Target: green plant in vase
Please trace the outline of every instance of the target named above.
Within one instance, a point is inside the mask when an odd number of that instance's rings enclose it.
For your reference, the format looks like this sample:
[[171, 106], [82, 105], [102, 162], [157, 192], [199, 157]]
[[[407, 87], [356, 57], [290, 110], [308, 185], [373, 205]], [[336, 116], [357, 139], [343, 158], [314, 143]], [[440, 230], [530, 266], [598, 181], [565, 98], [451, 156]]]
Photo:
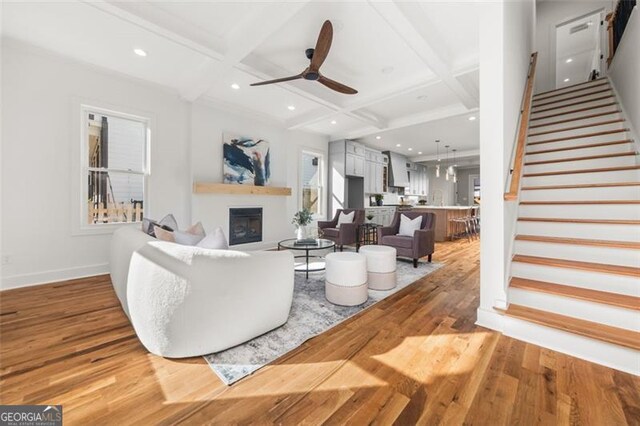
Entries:
[[378, 206], [382, 206], [383, 204], [383, 200], [384, 196], [381, 194], [375, 194], [374, 196], [376, 203]]
[[307, 226], [313, 221], [313, 216], [310, 210], [305, 208], [295, 213], [292, 222], [296, 227], [296, 235], [297, 239], [302, 239], [307, 238], [308, 234]]
[[366, 217], [369, 222], [371, 222], [373, 220], [374, 216], [375, 215], [369, 214], [368, 213]]

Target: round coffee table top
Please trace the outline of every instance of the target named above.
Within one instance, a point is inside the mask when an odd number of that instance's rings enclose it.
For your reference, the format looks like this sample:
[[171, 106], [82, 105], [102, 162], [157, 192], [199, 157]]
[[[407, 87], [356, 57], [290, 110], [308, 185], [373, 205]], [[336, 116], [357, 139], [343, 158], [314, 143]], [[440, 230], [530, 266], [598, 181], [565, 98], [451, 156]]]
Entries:
[[300, 243], [298, 239], [293, 238], [291, 239], [287, 239], [279, 242], [279, 246], [283, 248], [297, 250], [316, 250], [332, 248], [335, 246], [335, 242], [327, 239], [313, 239], [314, 243], [307, 243], [309, 244]]

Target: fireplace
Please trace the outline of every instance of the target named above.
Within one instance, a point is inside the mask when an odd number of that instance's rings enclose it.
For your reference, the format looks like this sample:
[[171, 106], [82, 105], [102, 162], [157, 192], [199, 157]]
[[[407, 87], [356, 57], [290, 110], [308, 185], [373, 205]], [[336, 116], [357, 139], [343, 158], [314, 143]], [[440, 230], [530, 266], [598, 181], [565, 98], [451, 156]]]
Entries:
[[229, 208], [229, 245], [235, 245], [262, 241], [262, 208]]

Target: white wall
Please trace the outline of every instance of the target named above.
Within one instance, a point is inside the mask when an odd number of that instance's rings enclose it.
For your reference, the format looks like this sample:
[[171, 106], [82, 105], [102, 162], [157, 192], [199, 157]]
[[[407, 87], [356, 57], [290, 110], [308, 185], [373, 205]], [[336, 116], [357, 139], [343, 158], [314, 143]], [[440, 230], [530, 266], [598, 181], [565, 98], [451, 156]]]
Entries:
[[640, 11], [637, 5], [633, 11], [615, 55], [609, 71], [609, 76], [622, 106], [626, 117], [631, 127], [636, 143], [639, 143], [640, 131], [640, 17]]
[[483, 325], [499, 329], [500, 325], [492, 322], [496, 317], [493, 307], [506, 307], [506, 278], [508, 243], [513, 231], [506, 226], [513, 221], [515, 213], [511, 207], [505, 205], [503, 198], [516, 131], [523, 91], [525, 84], [530, 55], [533, 49], [535, 4], [532, 0], [522, 1], [482, 3], [480, 9], [480, 112], [480, 173], [482, 177], [482, 203], [483, 235], [490, 237], [481, 239], [481, 300], [478, 312], [478, 322]]
[[[2, 206], [2, 288], [17, 287], [108, 272], [108, 252], [110, 234], [74, 235], [73, 216], [79, 217], [79, 207], [72, 183], [79, 187], [79, 175], [73, 171], [77, 158], [74, 154], [80, 143], [79, 105], [80, 101], [146, 116], [152, 118], [151, 153], [151, 173], [148, 184], [148, 204], [145, 209], [145, 216], [158, 218], [172, 211], [182, 228], [200, 219], [208, 230], [220, 224], [227, 231], [227, 207], [241, 205], [261, 205], [265, 207], [265, 237], [267, 245], [294, 234], [290, 221], [298, 206], [298, 153], [303, 146], [327, 152], [327, 137], [283, 130], [279, 123], [263, 123], [248, 114], [232, 113], [200, 103], [192, 105], [180, 99], [178, 95], [161, 87], [63, 58], [31, 46], [3, 39], [2, 64]], [[293, 187], [293, 197], [224, 197], [209, 195], [192, 196], [192, 181], [199, 180], [222, 182], [222, 131], [245, 133], [269, 139], [272, 147], [272, 184]]]
[[326, 164], [328, 149], [328, 137], [296, 131], [288, 131], [275, 123], [246, 118], [240, 115], [227, 112], [214, 105], [200, 102], [193, 105], [191, 120], [192, 141], [191, 154], [194, 181], [222, 182], [222, 134], [227, 133], [264, 139], [270, 141], [271, 159], [271, 175], [270, 186], [291, 186], [293, 193], [292, 197], [270, 196], [242, 196], [199, 194], [193, 194], [192, 205], [193, 218], [202, 222], [207, 230], [220, 225], [228, 236], [228, 208], [247, 206], [263, 208], [263, 242], [236, 246], [241, 249], [251, 249], [275, 247], [280, 239], [294, 238], [294, 228], [291, 222], [293, 215], [299, 208], [299, 178], [298, 174], [301, 149], [308, 149], [325, 154]]
[[613, 0], [607, 0], [596, 1], [590, 0], [550, 0], [548, 1], [538, 1], [536, 9], [536, 29], [535, 48], [538, 52], [538, 60], [535, 84], [535, 92], [539, 93], [555, 89], [556, 61], [556, 25], [584, 15], [601, 10], [610, 11], [612, 8]]

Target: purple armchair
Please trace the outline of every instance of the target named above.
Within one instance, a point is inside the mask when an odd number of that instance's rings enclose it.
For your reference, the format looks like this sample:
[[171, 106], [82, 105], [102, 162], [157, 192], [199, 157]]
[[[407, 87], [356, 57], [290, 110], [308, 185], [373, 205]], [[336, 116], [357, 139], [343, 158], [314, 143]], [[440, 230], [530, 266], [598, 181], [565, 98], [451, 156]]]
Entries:
[[[357, 227], [364, 222], [364, 210], [358, 209], [339, 209], [331, 221], [318, 221], [318, 227], [321, 231], [324, 238], [334, 241], [341, 251], [342, 251], [344, 245], [352, 244], [356, 244]], [[355, 211], [353, 223], [344, 224], [346, 223], [341, 224], [339, 228], [337, 226], [338, 219], [341, 212], [348, 214], [353, 211]]]
[[[407, 212], [396, 212], [395, 216], [390, 226], [378, 228], [378, 244], [390, 246], [396, 248], [398, 256], [413, 258], [413, 267], [417, 267], [418, 259], [428, 255], [428, 261], [431, 262], [435, 244], [435, 213]], [[419, 216], [423, 216], [421, 229], [415, 231], [413, 237], [397, 235], [399, 231], [400, 223], [400, 215], [404, 215], [411, 219], [414, 219]]]

